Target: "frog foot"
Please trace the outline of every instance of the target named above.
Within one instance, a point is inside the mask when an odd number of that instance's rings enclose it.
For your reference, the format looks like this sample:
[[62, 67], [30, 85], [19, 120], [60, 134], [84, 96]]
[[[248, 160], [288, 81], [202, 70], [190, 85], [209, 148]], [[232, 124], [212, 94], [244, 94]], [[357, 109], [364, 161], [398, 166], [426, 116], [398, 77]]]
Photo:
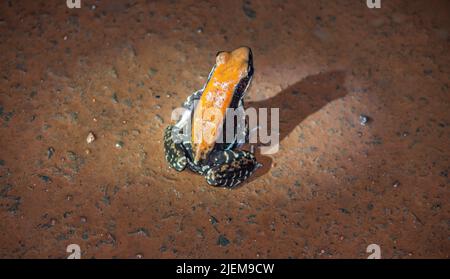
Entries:
[[226, 150], [224, 151], [218, 151], [211, 154], [213, 166], [207, 171], [205, 176], [207, 183], [213, 186], [232, 188], [243, 182], [251, 176], [255, 170], [262, 166], [262, 164], [258, 163], [253, 153], [242, 150]]
[[182, 147], [180, 143], [175, 143], [173, 139], [173, 130], [174, 126], [170, 125], [165, 129], [164, 136], [164, 145], [165, 157], [170, 167], [178, 171], [183, 171], [187, 164], [187, 159], [185, 155], [185, 152]]

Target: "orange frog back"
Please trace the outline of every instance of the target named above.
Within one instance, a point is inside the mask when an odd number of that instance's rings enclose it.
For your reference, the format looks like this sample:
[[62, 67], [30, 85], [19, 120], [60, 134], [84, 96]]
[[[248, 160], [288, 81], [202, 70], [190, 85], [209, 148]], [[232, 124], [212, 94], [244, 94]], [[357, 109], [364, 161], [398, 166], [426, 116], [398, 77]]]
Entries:
[[241, 80], [249, 76], [249, 63], [251, 63], [251, 50], [247, 47], [242, 47], [230, 52], [221, 52], [217, 54], [215, 69], [204, 89], [201, 97], [195, 109], [192, 124], [192, 147], [194, 164], [206, 158], [213, 148], [222, 130], [226, 112], [232, 103], [234, 95], [242, 93], [235, 89], [239, 86]]

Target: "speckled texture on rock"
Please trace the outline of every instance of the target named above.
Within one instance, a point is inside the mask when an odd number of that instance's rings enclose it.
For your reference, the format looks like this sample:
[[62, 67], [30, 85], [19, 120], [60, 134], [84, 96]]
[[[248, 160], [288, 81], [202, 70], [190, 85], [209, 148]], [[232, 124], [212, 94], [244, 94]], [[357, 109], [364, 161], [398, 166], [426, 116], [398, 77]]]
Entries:
[[[69, 10], [63, 1], [0, 1], [0, 8], [0, 254], [0, 258], [67, 258], [66, 247], [72, 243], [80, 245], [83, 258], [268, 258], [367, 258], [366, 247], [373, 243], [380, 244], [383, 258], [449, 258], [449, 237], [450, 135], [449, 56], [450, 3], [444, 0], [416, 1], [396, 0], [382, 1], [382, 9], [368, 9], [363, 1], [82, 1], [82, 8]], [[253, 49], [255, 73], [246, 104], [258, 107], [281, 107], [281, 150], [274, 155], [258, 157], [265, 165], [250, 182], [235, 190], [208, 187], [203, 177], [188, 172], [178, 173], [168, 168], [163, 155], [162, 131], [170, 121], [170, 114], [191, 92], [202, 87], [218, 50], [230, 50], [246, 44]], [[95, 134], [95, 141], [88, 145], [85, 140], [90, 131]], [[361, 115], [368, 119], [361, 124]]]

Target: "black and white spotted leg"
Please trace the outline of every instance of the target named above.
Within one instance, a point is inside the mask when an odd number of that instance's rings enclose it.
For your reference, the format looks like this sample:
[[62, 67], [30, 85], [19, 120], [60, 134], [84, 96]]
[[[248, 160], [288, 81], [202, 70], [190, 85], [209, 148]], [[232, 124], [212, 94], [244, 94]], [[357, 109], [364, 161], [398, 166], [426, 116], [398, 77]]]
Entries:
[[176, 126], [170, 125], [165, 129], [164, 136], [164, 145], [165, 157], [170, 167], [178, 171], [183, 171], [187, 164], [187, 159], [185, 153], [185, 151], [180, 143], [177, 143], [174, 141], [172, 129]]
[[205, 176], [206, 180], [210, 185], [222, 187], [233, 188], [246, 180], [253, 174], [255, 170], [262, 166], [262, 165], [257, 162], [253, 154], [249, 152], [241, 150], [231, 151], [233, 150], [226, 150], [224, 151], [218, 151], [211, 154], [212, 166], [207, 172]]

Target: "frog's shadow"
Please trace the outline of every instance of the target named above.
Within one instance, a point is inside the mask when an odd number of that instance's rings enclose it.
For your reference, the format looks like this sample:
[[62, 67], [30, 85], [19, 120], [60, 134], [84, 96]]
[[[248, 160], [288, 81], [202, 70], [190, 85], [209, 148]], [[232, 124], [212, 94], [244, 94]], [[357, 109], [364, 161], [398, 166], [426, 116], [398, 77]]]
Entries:
[[[344, 85], [345, 79], [345, 71], [333, 71], [309, 76], [282, 91], [273, 97], [260, 101], [246, 103], [246, 108], [254, 107], [257, 111], [261, 108], [268, 108], [268, 117], [267, 122], [270, 123], [270, 108], [279, 108], [279, 139], [280, 147], [282, 147], [284, 139], [306, 118], [334, 100], [344, 97], [347, 93]], [[261, 154], [260, 148], [257, 148], [255, 154], [258, 161], [264, 166], [257, 170], [248, 182], [255, 180], [269, 172], [272, 166], [272, 158]], [[275, 160], [281, 150], [272, 155]], [[241, 187], [247, 183], [243, 183], [238, 187]], [[271, 133], [269, 128], [268, 134]]]

